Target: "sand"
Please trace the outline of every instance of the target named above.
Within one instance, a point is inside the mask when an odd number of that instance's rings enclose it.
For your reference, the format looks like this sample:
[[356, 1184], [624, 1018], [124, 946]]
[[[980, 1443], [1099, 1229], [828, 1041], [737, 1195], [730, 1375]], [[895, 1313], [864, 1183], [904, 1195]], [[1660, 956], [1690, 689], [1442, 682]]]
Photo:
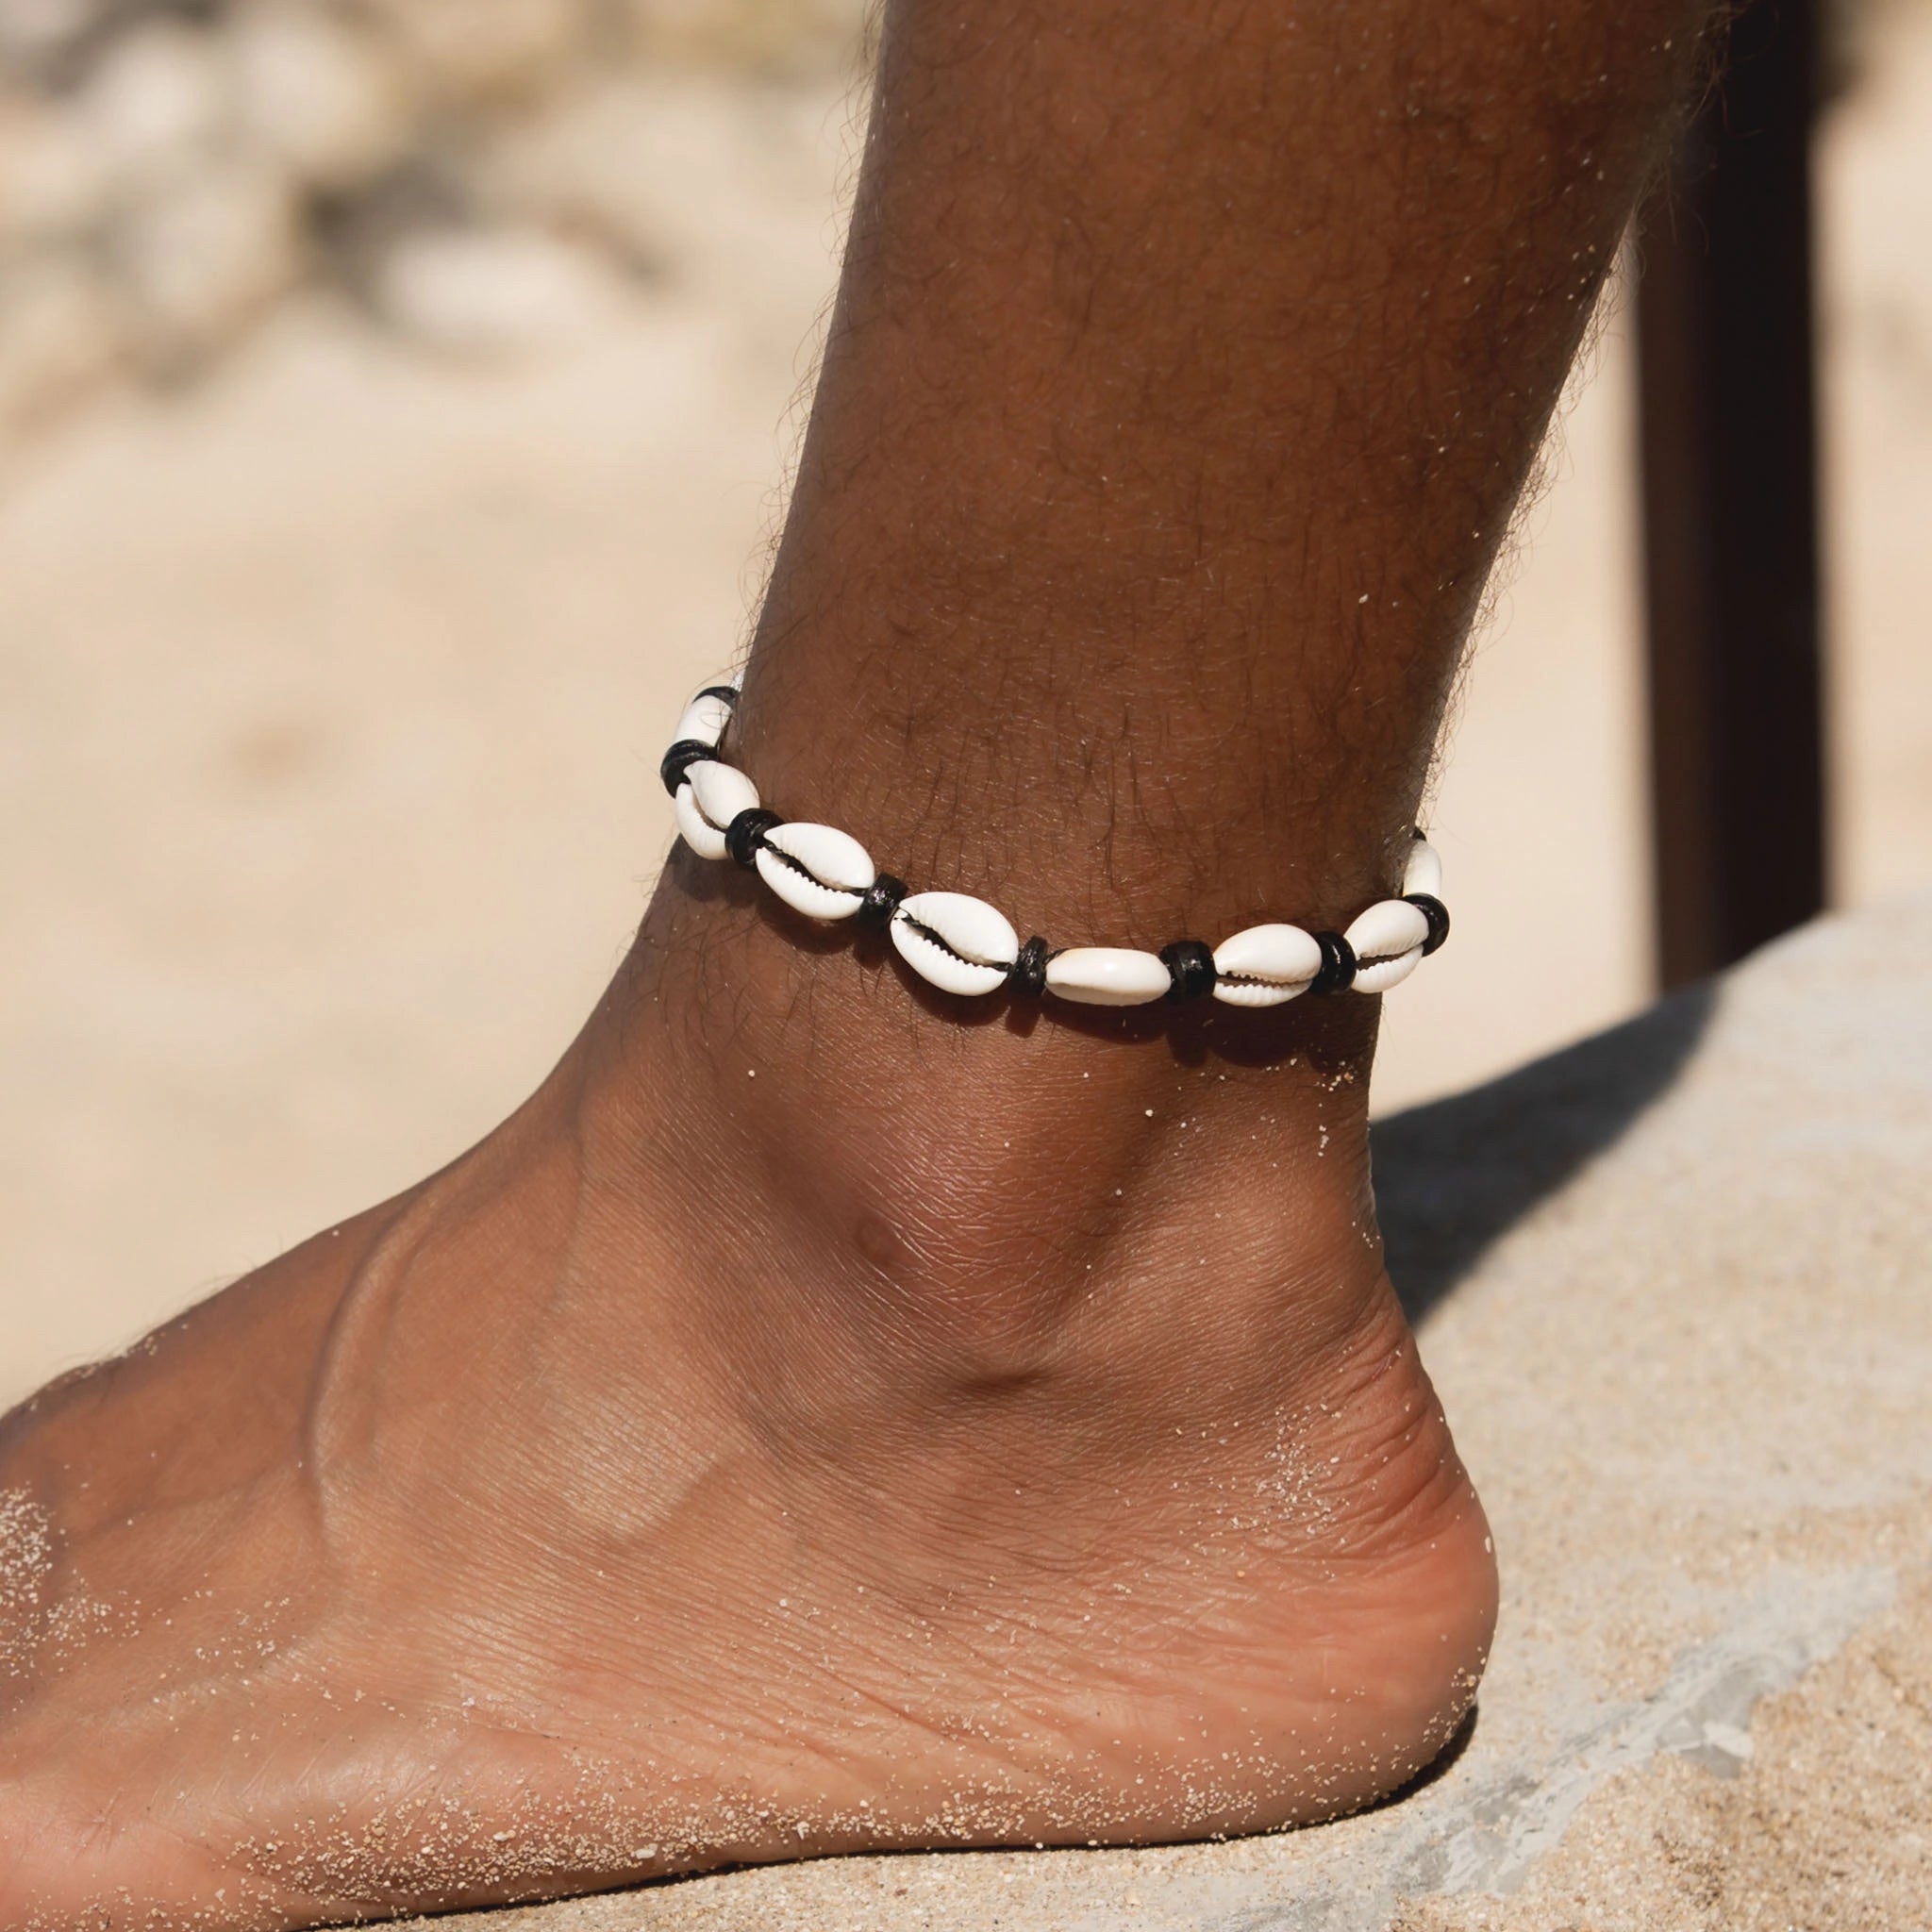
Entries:
[[1491, 1516], [1505, 1572], [1503, 1624], [1472, 1734], [1433, 1782], [1374, 1813], [1318, 1829], [1217, 1846], [854, 1857], [711, 1876], [580, 1902], [435, 1923], [482, 1932], [1734, 1932], [1750, 1927], [1899, 1931], [1932, 1924], [1932, 897], [1807, 929], [1726, 978], [1502, 1081], [1385, 1122], [1376, 1132], [1378, 1183], [1396, 1272], [1423, 1320], [1423, 1348]]

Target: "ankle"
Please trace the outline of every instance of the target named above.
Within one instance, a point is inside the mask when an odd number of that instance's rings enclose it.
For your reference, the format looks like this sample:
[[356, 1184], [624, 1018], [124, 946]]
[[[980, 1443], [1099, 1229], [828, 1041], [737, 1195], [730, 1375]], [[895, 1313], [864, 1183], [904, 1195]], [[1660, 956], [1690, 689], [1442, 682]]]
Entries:
[[971, 1375], [1028, 1373], [1123, 1320], [1289, 1322], [1338, 1334], [1354, 1324], [1381, 1276], [1366, 1163], [1366, 1100], [1375, 1014], [1373, 1001], [1307, 999], [1272, 1014], [1162, 1008], [1066, 1019], [1033, 1009], [940, 1011], [885, 947], [840, 934], [830, 943], [717, 872], [699, 874], [700, 900], [674, 866], [621, 983], [621, 1047], [599, 1084], [651, 1172], [671, 1178], [708, 1242], [733, 1226], [759, 1228], [764, 1248], [903, 1349], [910, 1333]]

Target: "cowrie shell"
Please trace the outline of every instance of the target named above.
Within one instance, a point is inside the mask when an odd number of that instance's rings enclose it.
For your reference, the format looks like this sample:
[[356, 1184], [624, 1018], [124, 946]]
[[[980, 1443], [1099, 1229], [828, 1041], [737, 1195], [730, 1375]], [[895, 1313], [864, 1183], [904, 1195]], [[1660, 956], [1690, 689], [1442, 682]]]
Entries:
[[680, 717], [673, 742], [691, 741], [715, 749], [719, 744], [733, 716], [733, 708], [727, 700], [708, 692], [701, 692], [689, 703]]
[[873, 860], [853, 837], [832, 826], [810, 823], [788, 822], [768, 830], [755, 855], [756, 867], [773, 891], [793, 908], [814, 919], [836, 920], [856, 914], [877, 874]]
[[1353, 983], [1354, 990], [1366, 993], [1382, 992], [1407, 977], [1420, 961], [1429, 924], [1421, 909], [1399, 898], [1373, 904], [1352, 923], [1343, 935], [1357, 955], [1357, 968]]
[[1213, 954], [1217, 977], [1211, 992], [1218, 1001], [1244, 1008], [1263, 1008], [1283, 1004], [1302, 993], [1320, 972], [1324, 961], [1321, 948], [1308, 932], [1289, 924], [1269, 924], [1246, 929], [1223, 941]]
[[1441, 897], [1442, 869], [1439, 854], [1425, 840], [1418, 839], [1413, 842], [1407, 861], [1402, 888], [1404, 895], [1419, 893], [1438, 898]]
[[1045, 985], [1050, 991], [1068, 1001], [1105, 1007], [1123, 1007], [1143, 1004], [1164, 997], [1173, 984], [1167, 966], [1154, 954], [1133, 949], [1104, 947], [1076, 947], [1056, 954], [1045, 965]]
[[889, 930], [895, 948], [913, 970], [941, 990], [958, 994], [985, 994], [1003, 985], [1020, 949], [1016, 930], [995, 908], [969, 895], [947, 891], [927, 891], [903, 899], [893, 915]]
[[721, 859], [728, 856], [724, 832], [740, 811], [756, 808], [760, 800], [750, 779], [733, 767], [715, 760], [697, 760], [686, 769], [685, 779], [675, 798], [674, 808], [680, 833], [694, 852], [707, 858]]

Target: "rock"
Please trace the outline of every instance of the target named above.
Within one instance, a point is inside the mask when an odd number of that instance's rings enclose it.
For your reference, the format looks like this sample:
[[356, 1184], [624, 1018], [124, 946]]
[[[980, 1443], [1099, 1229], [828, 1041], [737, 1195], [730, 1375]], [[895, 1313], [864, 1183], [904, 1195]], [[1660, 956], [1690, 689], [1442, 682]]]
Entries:
[[[673, 223], [666, 218], [667, 189], [661, 157], [662, 125], [656, 92], [618, 79], [570, 90], [540, 113], [525, 117], [481, 155], [471, 174], [484, 202], [500, 220], [558, 229], [593, 239], [598, 246], [635, 271], [661, 268], [672, 251]], [[709, 181], [714, 157], [692, 155], [691, 167]]]
[[259, 158], [229, 154], [191, 174], [175, 176], [121, 213], [112, 238], [111, 258], [144, 333], [143, 360], [161, 369], [202, 358], [234, 336], [298, 278], [306, 257], [295, 195], [286, 175]]
[[125, 335], [113, 297], [102, 279], [75, 260], [57, 258], [11, 267], [0, 285], [0, 430], [15, 432], [35, 426], [94, 388], [124, 361]]
[[822, 89], [747, 85], [728, 75], [688, 72], [619, 76], [568, 89], [554, 102], [506, 127], [477, 154], [467, 174], [481, 204], [502, 218], [591, 237], [634, 272], [726, 279], [744, 289], [750, 302], [760, 280], [774, 273], [774, 251], [809, 253], [812, 273], [824, 274], [830, 211], [821, 175], [828, 98]]
[[0, 7], [0, 69], [33, 75], [57, 66], [81, 43], [99, 22], [111, 0], [7, 0]]
[[0, 99], [0, 250], [30, 248], [83, 236], [98, 225], [107, 209], [110, 178], [98, 146], [89, 140], [82, 119], [26, 94]]
[[458, 354], [501, 354], [558, 345], [580, 339], [610, 317], [624, 301], [623, 287], [594, 253], [538, 230], [445, 229], [421, 231], [398, 240], [387, 249], [375, 273], [374, 293], [377, 308], [392, 325], [425, 346]]
[[744, 84], [744, 77], [851, 67], [867, 0], [0, 0], [0, 283], [43, 257], [74, 250], [76, 275], [98, 272], [122, 307], [116, 340], [152, 372], [203, 359], [303, 276], [333, 280], [420, 342], [460, 353], [496, 353], [575, 340], [631, 295], [639, 280], [665, 272], [765, 275], [775, 225], [758, 216], [815, 156], [821, 91]]
[[117, 183], [136, 192], [161, 177], [190, 167], [219, 146], [232, 124], [233, 92], [225, 50], [213, 33], [163, 20], [142, 26], [112, 42], [81, 89], [77, 106], [89, 136]]
[[589, 46], [591, 8], [586, 0], [368, 0], [368, 8], [414, 64], [427, 92], [445, 99], [464, 102], [518, 100], [541, 92]]
[[293, 0], [289, 3], [248, 8], [240, 15], [231, 36], [239, 122], [247, 139], [276, 157], [304, 185], [337, 193], [370, 179], [401, 156], [413, 135], [411, 93], [399, 62], [378, 38], [341, 14]]

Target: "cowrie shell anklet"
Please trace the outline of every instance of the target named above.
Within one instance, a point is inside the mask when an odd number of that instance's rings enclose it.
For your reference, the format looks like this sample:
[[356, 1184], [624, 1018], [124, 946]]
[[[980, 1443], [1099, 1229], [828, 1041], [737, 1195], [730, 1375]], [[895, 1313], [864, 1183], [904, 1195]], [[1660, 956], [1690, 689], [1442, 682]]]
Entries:
[[1014, 927], [992, 905], [962, 893], [941, 891], [912, 892], [904, 881], [879, 871], [858, 841], [832, 825], [786, 820], [763, 807], [752, 780], [718, 755], [739, 701], [735, 682], [704, 688], [687, 705], [659, 767], [684, 841], [702, 858], [732, 860], [756, 873], [792, 909], [824, 923], [855, 917], [884, 925], [896, 951], [919, 976], [947, 993], [982, 996], [1001, 990], [1093, 1006], [1126, 1007], [1207, 994], [1235, 1008], [1274, 1008], [1307, 992], [1384, 992], [1399, 983], [1447, 939], [1450, 921], [1442, 901], [1441, 859], [1418, 830], [1407, 860], [1401, 895], [1371, 905], [1341, 934], [1277, 923], [1250, 926], [1211, 948], [1197, 940], [1177, 940], [1157, 953], [1109, 946], [1053, 947], [1038, 935], [1022, 943]]

